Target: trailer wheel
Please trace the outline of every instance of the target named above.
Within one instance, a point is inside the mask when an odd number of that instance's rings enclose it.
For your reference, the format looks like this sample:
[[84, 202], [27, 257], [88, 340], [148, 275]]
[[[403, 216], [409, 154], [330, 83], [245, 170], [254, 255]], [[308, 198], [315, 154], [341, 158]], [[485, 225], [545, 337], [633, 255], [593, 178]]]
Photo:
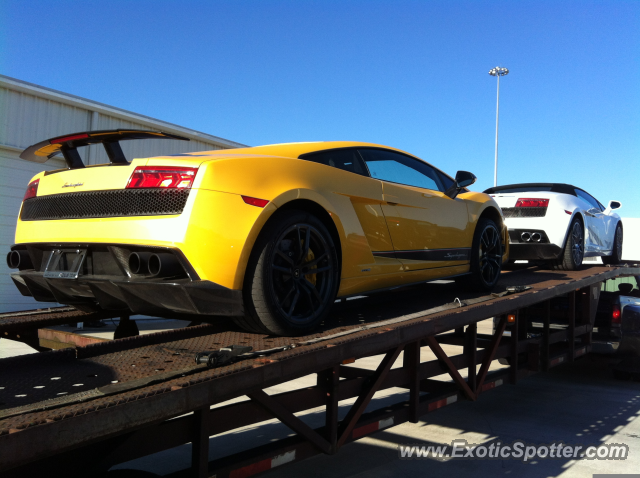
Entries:
[[241, 326], [259, 332], [277, 335], [299, 335], [314, 329], [328, 314], [337, 294], [340, 275], [335, 247], [330, 233], [318, 218], [306, 211], [284, 211], [269, 222], [258, 240], [250, 258], [245, 276], [244, 290], [245, 316], [236, 322]]

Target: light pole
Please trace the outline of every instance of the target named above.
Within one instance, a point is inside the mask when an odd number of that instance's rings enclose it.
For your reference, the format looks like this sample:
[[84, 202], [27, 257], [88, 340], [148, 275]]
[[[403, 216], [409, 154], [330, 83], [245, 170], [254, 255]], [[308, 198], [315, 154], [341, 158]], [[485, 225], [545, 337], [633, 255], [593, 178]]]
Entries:
[[496, 67], [489, 71], [489, 75], [497, 77], [497, 95], [496, 118], [496, 124], [495, 147], [495, 158], [494, 181], [494, 187], [497, 186], [497, 180], [498, 158], [498, 135], [499, 113], [499, 94], [500, 76], [506, 76], [509, 72], [508, 68]]

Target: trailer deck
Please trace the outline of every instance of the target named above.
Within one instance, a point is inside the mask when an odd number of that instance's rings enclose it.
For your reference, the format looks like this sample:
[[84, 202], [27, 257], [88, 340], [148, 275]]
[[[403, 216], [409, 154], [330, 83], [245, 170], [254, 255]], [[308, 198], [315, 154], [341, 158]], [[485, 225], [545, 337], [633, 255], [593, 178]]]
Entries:
[[[530, 268], [504, 273], [493, 296], [461, 292], [453, 283], [427, 283], [336, 303], [331, 316], [316, 333], [302, 337], [274, 337], [244, 332], [224, 321], [72, 348], [0, 360], [0, 472], [7, 476], [23, 476], [54, 469], [72, 476], [94, 475], [126, 461], [192, 442], [192, 466], [175, 476], [249, 476], [268, 469], [275, 456], [283, 462], [297, 461], [317, 453], [336, 453], [341, 446], [390, 425], [417, 420], [421, 416], [461, 399], [476, 400], [479, 395], [502, 383], [511, 382], [589, 353], [593, 323], [601, 281], [623, 275], [640, 275], [637, 267], [587, 267], [575, 272], [553, 272]], [[209, 461], [208, 437], [275, 417], [296, 432], [295, 436], [242, 454]], [[11, 338], [57, 323], [83, 321], [80, 311], [52, 309], [51, 315], [0, 316], [0, 335]], [[249, 346], [264, 353], [243, 357], [228, 365], [212, 368], [194, 363], [195, 353], [215, 351], [232, 345]], [[375, 392], [392, 387], [408, 388], [411, 398], [385, 410], [364, 413]], [[318, 379], [315, 387], [268, 396], [262, 389], [316, 372]], [[326, 425], [314, 430], [293, 414], [319, 406], [326, 406]], [[356, 359], [385, 353], [378, 370], [372, 371], [345, 365]], [[494, 335], [477, 334], [476, 323], [491, 317], [497, 317]], [[338, 422], [338, 401], [356, 397], [356, 401], [343, 421]], [[464, 345], [464, 353], [448, 358], [440, 344]], [[508, 370], [495, 373], [488, 372], [492, 361], [501, 358], [510, 362]], [[429, 347], [438, 359], [420, 363], [420, 347]], [[214, 405], [246, 394], [251, 400], [210, 409]], [[431, 379], [448, 371], [453, 383]], [[523, 286], [529, 289], [507, 293], [508, 286]], [[402, 367], [391, 369], [403, 351]], [[469, 370], [466, 381], [458, 372], [461, 368]]]

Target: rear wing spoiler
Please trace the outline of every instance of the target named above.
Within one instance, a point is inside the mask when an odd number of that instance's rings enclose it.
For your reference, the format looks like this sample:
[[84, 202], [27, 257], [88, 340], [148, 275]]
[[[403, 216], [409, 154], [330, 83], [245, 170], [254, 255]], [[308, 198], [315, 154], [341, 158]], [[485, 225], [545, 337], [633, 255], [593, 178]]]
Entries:
[[112, 164], [129, 164], [118, 142], [123, 140], [144, 139], [168, 139], [190, 141], [189, 138], [169, 133], [143, 130], [129, 130], [119, 129], [117, 130], [106, 130], [75, 133], [49, 139], [30, 146], [21, 153], [20, 158], [31, 162], [43, 163], [57, 154], [62, 154], [69, 169], [75, 169], [84, 168], [85, 166], [76, 148], [96, 144], [102, 144]]

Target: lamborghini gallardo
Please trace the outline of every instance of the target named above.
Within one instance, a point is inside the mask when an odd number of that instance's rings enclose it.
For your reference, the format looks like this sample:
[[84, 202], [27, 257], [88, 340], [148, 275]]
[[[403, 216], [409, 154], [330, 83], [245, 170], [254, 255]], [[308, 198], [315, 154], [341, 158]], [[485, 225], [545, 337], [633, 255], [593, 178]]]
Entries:
[[[326, 317], [336, 299], [437, 279], [454, 278], [469, 287], [491, 291], [508, 256], [509, 239], [500, 208], [488, 194], [468, 191], [476, 176], [459, 170], [455, 179], [415, 156], [394, 148], [360, 142], [318, 142], [282, 144], [127, 160], [119, 141], [150, 138], [185, 139], [174, 135], [151, 131], [112, 130], [76, 133], [43, 141], [24, 150], [22, 159], [40, 162], [61, 153], [68, 167], [37, 174], [28, 185], [19, 214], [15, 242], [6, 258], [15, 284], [22, 293], [40, 301], [54, 301], [84, 310], [109, 310], [166, 317], [199, 318], [201, 322], [227, 315], [247, 330], [276, 335], [294, 335], [310, 331]], [[85, 167], [77, 148], [102, 143], [111, 162]]]

